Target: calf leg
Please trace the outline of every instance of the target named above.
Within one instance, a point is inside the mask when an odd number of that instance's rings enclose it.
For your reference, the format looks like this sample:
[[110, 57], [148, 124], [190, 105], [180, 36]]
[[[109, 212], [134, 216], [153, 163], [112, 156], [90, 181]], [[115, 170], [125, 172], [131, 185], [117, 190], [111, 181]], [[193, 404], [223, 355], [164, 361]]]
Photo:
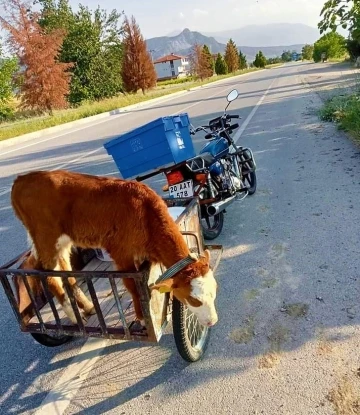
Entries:
[[70, 320], [73, 324], [77, 324], [76, 317], [69, 298], [67, 293], [64, 289], [62, 281], [60, 277], [56, 277], [52, 276], [47, 278], [48, 286], [50, 291], [56, 298], [61, 305], [65, 313]]
[[[51, 235], [47, 229], [42, 231], [38, 230], [39, 237], [35, 236], [33, 239], [36, 254], [40, 263], [45, 270], [61, 271], [61, 258], [60, 260], [61, 253], [65, 253], [65, 263], [67, 258], [70, 264], [69, 255], [71, 254], [66, 254], [66, 250], [70, 252], [71, 245], [69, 237], [64, 238], [61, 234], [54, 229]], [[65, 313], [73, 324], [77, 324], [76, 317], [69, 298], [63, 286], [62, 279], [58, 277], [51, 276], [47, 280], [50, 292], [53, 294], [61, 305]], [[46, 239], [41, 237], [41, 235], [47, 235]]]
[[[88, 299], [82, 290], [77, 284], [77, 280], [73, 277], [69, 277], [68, 280], [70, 286], [76, 301], [77, 305], [84, 310], [85, 314], [90, 315], [96, 313], [93, 303]], [[60, 258], [59, 263], [61, 270], [71, 271], [72, 269], [69, 257], [71, 255], [66, 251], [61, 253], [64, 255]]]
[[90, 315], [95, 314], [96, 312], [93, 304], [86, 296], [82, 290], [77, 284], [76, 278], [72, 277], [71, 276], [68, 280], [78, 306], [84, 310], [85, 314]]
[[123, 281], [124, 285], [131, 295], [133, 299], [133, 303], [136, 315], [136, 318], [140, 321], [143, 326], [145, 326], [145, 324], [142, 310], [139, 295], [137, 290], [136, 285], [134, 280], [130, 278], [124, 278]]

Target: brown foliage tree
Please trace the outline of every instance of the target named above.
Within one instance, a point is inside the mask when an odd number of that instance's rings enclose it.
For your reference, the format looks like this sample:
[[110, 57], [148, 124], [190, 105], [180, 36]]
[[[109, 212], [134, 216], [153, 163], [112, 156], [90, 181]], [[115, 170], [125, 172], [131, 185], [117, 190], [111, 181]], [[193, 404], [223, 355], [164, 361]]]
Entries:
[[239, 68], [239, 56], [238, 51], [236, 45], [232, 39], [230, 39], [226, 46], [224, 59], [226, 63], [228, 68], [228, 72], [236, 72]]
[[201, 80], [208, 78], [210, 78], [214, 73], [214, 63], [213, 58], [207, 46], [205, 44], [201, 50], [199, 66], [199, 76]]
[[202, 80], [213, 76], [214, 72], [214, 65], [212, 56], [207, 46], [205, 44], [203, 47], [196, 43], [192, 48], [189, 59], [190, 65], [190, 71], [192, 75]]
[[194, 44], [192, 48], [189, 56], [190, 70], [190, 71], [193, 76], [200, 77], [201, 68], [201, 64], [202, 48], [199, 44]]
[[146, 90], [156, 86], [156, 82], [157, 78], [154, 66], [150, 55], [147, 49], [145, 40], [141, 34], [140, 29], [136, 22], [134, 17], [132, 16], [131, 21], [125, 16], [123, 31], [124, 30], [123, 50], [122, 77], [125, 91], [136, 93], [140, 88], [144, 94]]
[[30, 12], [30, 3], [19, 0], [2, 0], [0, 4], [7, 13], [7, 17], [0, 17], [0, 25], [9, 32], [8, 42], [11, 48], [17, 56], [22, 69], [19, 74], [21, 79], [20, 94], [22, 107], [34, 109], [42, 112], [47, 111], [51, 114], [53, 110], [67, 107], [66, 97], [69, 92], [70, 75], [67, 71], [72, 65], [68, 63], [60, 63], [57, 58], [62, 44], [65, 33], [61, 30], [54, 30], [47, 33], [38, 25], [39, 14]]

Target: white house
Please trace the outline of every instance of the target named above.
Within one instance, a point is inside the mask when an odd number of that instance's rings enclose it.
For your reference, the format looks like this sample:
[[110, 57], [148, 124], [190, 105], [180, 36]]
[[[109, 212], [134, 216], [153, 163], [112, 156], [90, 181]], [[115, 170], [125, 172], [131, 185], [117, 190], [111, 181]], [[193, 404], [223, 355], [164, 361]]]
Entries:
[[175, 78], [184, 77], [188, 75], [190, 69], [189, 62], [189, 58], [179, 55], [171, 54], [162, 57], [154, 61], [154, 64], [157, 75], [157, 79], [160, 80]]

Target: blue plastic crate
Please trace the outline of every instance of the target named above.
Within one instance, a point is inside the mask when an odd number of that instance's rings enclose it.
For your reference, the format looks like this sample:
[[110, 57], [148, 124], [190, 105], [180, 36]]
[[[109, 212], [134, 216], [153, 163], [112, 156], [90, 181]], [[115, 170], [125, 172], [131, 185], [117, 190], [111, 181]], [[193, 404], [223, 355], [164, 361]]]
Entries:
[[128, 178], [170, 165], [179, 163], [195, 156], [195, 152], [190, 134], [188, 113], [172, 116], [162, 117], [122, 135], [104, 143], [104, 147], [113, 158], [123, 178]]

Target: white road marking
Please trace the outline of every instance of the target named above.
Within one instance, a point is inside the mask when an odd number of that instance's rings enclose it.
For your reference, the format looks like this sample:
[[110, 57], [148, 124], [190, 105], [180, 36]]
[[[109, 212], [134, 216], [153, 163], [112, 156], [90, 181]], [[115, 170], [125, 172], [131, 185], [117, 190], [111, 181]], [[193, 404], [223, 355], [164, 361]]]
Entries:
[[[65, 163], [58, 166], [52, 169], [49, 170], [52, 171], [53, 171], [62, 169], [80, 160], [101, 150], [103, 148], [101, 147], [84, 154], [77, 158]], [[11, 192], [12, 187], [9, 187], [9, 188], [1, 192], [0, 191], [0, 196], [6, 195], [7, 194]], [[29, 173], [31, 171], [30, 169]]]
[[49, 170], [52, 171], [53, 171], [62, 169], [67, 166], [76, 162], [101, 150], [102, 150], [102, 147], [100, 147], [96, 149], [82, 155], [77, 158], [65, 163], [58, 166], [52, 169]]
[[[90, 125], [86, 125], [76, 129], [70, 129], [64, 133], [58, 134], [54, 136], [28, 144], [21, 147], [18, 147], [14, 149], [4, 152], [1, 153], [0, 156], [6, 155], [38, 144], [56, 139], [63, 136], [68, 135], [87, 128], [91, 128], [114, 119], [114, 118], [110, 117], [112, 118], [107, 118], [96, 123]], [[126, 115], [125, 112], [124, 114], [119, 114], [115, 116], [118, 117]]]
[[237, 142], [240, 138], [244, 132], [250, 122], [266, 97], [270, 90], [272, 89], [273, 85], [277, 79], [278, 78], [275, 78], [269, 87], [265, 92], [251, 112], [243, 123], [240, 128], [236, 133], [233, 138], [234, 142], [237, 143]]
[[56, 384], [46, 397], [41, 404], [39, 409], [33, 415], [49, 415], [53, 414], [60, 415], [64, 413], [69, 405], [88, 376], [92, 368], [99, 358], [102, 351], [106, 346], [109, 340], [101, 339], [89, 338], [82, 347], [79, 353], [71, 362], [64, 371]]
[[6, 194], [10, 193], [11, 189], [12, 188], [9, 188], [5, 190], [1, 192], [0, 191], [0, 196], [6, 195]]

